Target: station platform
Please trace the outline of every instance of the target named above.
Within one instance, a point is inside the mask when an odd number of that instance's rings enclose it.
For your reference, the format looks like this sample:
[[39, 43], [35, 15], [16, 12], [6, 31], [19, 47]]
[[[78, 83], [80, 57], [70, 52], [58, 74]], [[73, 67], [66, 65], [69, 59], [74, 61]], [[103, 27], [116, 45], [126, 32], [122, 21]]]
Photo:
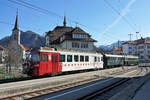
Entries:
[[150, 78], [137, 92], [132, 100], [150, 100]]

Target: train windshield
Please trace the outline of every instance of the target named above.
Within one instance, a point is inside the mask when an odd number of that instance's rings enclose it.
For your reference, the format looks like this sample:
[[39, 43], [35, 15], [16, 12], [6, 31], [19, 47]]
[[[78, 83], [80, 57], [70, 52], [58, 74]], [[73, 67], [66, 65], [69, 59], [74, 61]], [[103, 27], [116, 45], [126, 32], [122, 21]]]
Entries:
[[38, 54], [32, 54], [31, 57], [31, 61], [34, 62], [40, 62], [40, 55]]

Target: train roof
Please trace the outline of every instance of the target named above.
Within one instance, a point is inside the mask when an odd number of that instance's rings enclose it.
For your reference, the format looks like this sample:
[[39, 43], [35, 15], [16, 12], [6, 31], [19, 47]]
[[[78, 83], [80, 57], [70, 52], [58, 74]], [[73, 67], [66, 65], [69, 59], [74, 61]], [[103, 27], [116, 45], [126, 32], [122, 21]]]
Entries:
[[88, 53], [95, 54], [99, 54], [103, 55], [101, 53], [92, 51], [84, 50], [78, 50], [70, 49], [56, 48], [42, 47], [38, 48], [35, 48], [30, 51], [34, 51], [47, 52], [57, 52], [55, 53], [60, 52], [68, 52], [81, 53]]
[[128, 55], [117, 55], [109, 54], [105, 54], [105, 56], [110, 57], [121, 57], [134, 58], [138, 58], [138, 56]]

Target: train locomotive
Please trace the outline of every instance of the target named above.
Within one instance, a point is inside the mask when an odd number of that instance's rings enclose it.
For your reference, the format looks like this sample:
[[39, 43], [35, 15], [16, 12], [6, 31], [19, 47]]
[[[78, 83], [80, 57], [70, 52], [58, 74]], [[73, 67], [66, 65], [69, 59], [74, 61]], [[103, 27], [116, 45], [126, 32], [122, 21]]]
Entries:
[[101, 69], [111, 68], [113, 67], [125, 65], [137, 65], [138, 63], [138, 57], [136, 56], [130, 56], [116, 55], [104, 54], [96, 52], [85, 51], [75, 50], [70, 50], [50, 48], [45, 48], [41, 47], [40, 49], [35, 49], [31, 51], [31, 56], [29, 60], [24, 63], [23, 72], [30, 76], [38, 76], [49, 75], [53, 75], [65, 72], [80, 71], [84, 70]]

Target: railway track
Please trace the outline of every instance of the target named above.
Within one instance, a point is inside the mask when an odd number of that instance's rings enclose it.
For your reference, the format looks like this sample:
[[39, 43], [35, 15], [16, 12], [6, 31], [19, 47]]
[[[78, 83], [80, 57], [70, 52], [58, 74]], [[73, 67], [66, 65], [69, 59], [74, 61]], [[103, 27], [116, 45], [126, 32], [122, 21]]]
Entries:
[[[115, 83], [101, 89], [85, 96], [81, 98], [77, 99], [80, 100], [108, 100], [113, 96], [115, 95], [113, 94], [116, 94], [121, 91], [126, 87], [134, 82], [134, 81], [138, 79], [140, 77], [136, 77], [134, 78], [124, 78]], [[143, 70], [140, 70], [140, 71], [135, 74], [137, 75], [141, 74]], [[145, 72], [148, 73], [148, 71]]]
[[[29, 92], [17, 94], [17, 95], [10, 96], [2, 98], [0, 98], [0, 100], [27, 100], [31, 99], [35, 97], [39, 97], [39, 96], [48, 94], [53, 93], [55, 93], [59, 91], [67, 89], [81, 85], [92, 82], [95, 82], [101, 79], [101, 77], [100, 76], [96, 76], [95, 78], [85, 80], [69, 83], [68, 83], [61, 85], [49, 88], [42, 89]], [[123, 72], [118, 72], [114, 74], [116, 74], [117, 75], [125, 73]], [[131, 70], [128, 70], [128, 72], [133, 71], [133, 69], [129, 69]]]
[[[110, 91], [115, 88], [125, 83], [131, 79], [129, 78], [125, 78], [120, 80], [116, 83], [112, 84], [109, 86], [102, 88], [102, 89], [91, 94], [90, 94], [78, 99], [79, 100], [94, 100], [92, 99], [96, 100], [96, 98], [100, 98], [99, 96], [103, 95], [103, 94], [107, 95], [104, 93], [108, 93], [106, 92]], [[99, 100], [109, 100], [105, 98], [107, 97], [100, 97], [102, 98]], [[107, 96], [108, 99], [108, 94]], [[110, 98], [110, 95], [109, 96]], [[99, 99], [97, 99], [97, 100], [98, 100]]]

